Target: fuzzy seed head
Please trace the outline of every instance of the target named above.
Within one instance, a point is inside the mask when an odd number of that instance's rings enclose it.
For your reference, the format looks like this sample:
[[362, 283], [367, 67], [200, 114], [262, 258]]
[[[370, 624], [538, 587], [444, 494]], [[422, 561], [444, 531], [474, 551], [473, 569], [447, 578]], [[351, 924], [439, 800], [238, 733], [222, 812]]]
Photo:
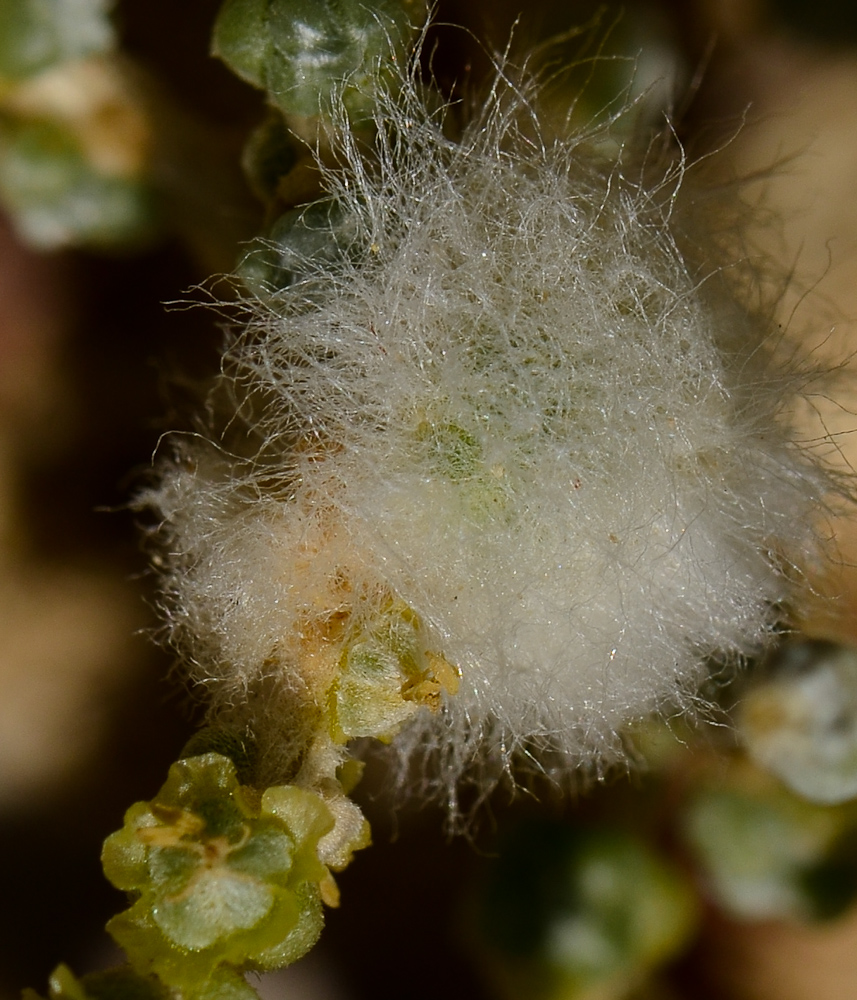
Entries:
[[270, 729], [307, 733], [341, 678], [347, 652], [403, 606], [418, 632], [413, 655], [436, 657], [434, 705], [417, 700], [384, 716], [403, 754], [434, 753], [443, 787], [451, 790], [478, 763], [491, 781], [521, 752], [549, 751], [562, 768], [598, 766], [620, 755], [622, 726], [652, 711], [689, 707], [711, 657], [734, 662], [766, 645], [780, 604], [791, 594], [785, 571], [814, 553], [813, 527], [827, 485], [816, 464], [794, 444], [782, 415], [800, 391], [802, 377], [777, 365], [768, 331], [737, 305], [720, 270], [694, 265], [680, 252], [672, 219], [682, 170], [669, 168], [654, 182], [626, 156], [609, 162], [600, 132], [580, 132], [554, 142], [541, 137], [526, 97], [499, 81], [482, 116], [455, 142], [444, 135], [444, 113], [429, 110], [411, 78], [379, 103], [376, 145], [367, 152], [341, 120], [341, 167], [325, 171], [326, 200], [296, 217], [281, 253], [288, 280], [245, 303], [245, 321], [227, 351], [224, 379], [239, 402], [230, 429], [244, 428], [243, 455], [228, 453], [224, 443], [178, 443], [179, 461], [162, 467], [160, 484], [148, 497], [161, 514], [167, 560], [164, 587], [170, 634], [221, 705], [251, 700], [262, 679], [282, 706]]

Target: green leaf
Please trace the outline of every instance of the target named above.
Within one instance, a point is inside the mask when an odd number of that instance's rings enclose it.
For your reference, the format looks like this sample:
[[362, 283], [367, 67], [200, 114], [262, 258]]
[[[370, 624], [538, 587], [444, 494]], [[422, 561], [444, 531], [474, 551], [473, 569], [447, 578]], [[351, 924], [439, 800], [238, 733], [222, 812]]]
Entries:
[[273, 203], [277, 196], [280, 183], [298, 162], [299, 154], [295, 138], [286, 126], [281, 114], [272, 109], [264, 122], [252, 132], [242, 154], [242, 166], [253, 192], [266, 205]]
[[238, 265], [238, 274], [252, 292], [262, 297], [269, 297], [303, 279], [310, 278], [346, 257], [355, 242], [354, 226], [343, 215], [335, 203], [329, 200], [322, 200], [305, 207], [288, 211], [275, 221], [266, 237], [256, 239]]
[[263, 970], [275, 970], [291, 964], [309, 951], [317, 941], [323, 925], [322, 901], [316, 886], [308, 882], [296, 885], [293, 891], [293, 897], [299, 908], [298, 917], [291, 930], [281, 939], [269, 947], [255, 952], [253, 962], [254, 967]]
[[277, 818], [292, 832], [296, 842], [296, 848], [288, 874], [288, 885], [295, 885], [301, 882], [317, 882], [326, 876], [326, 869], [317, 858], [316, 847], [319, 840], [333, 828], [333, 819], [327, 807], [316, 793], [292, 786], [274, 786], [265, 790], [262, 796], [262, 812]]
[[334, 92], [341, 89], [343, 101], [351, 114], [360, 117], [371, 112], [374, 90], [387, 62], [403, 52], [404, 44], [411, 35], [410, 14], [420, 15], [419, 4], [385, 0], [364, 3], [359, 0], [225, 0], [214, 27], [212, 50], [242, 79], [267, 91], [270, 102], [284, 112], [309, 117], [328, 112]]
[[[276, 893], [272, 909], [259, 924], [249, 929], [236, 928], [229, 935], [209, 946], [197, 950], [180, 946], [155, 924], [151, 914], [152, 904], [142, 900], [107, 923], [107, 929], [116, 942], [125, 950], [135, 968], [142, 973], [155, 975], [171, 988], [195, 992], [228, 967], [253, 970], [273, 969], [297, 960], [306, 952], [284, 946], [290, 941], [307, 941], [306, 951], [314, 944], [321, 932], [323, 919], [320, 903], [313, 907], [306, 904], [301, 894], [292, 891]], [[318, 900], [317, 886], [307, 886], [304, 891], [308, 897]], [[272, 955], [283, 960], [272, 963], [268, 957]]]
[[187, 741], [179, 757], [188, 758], [209, 753], [216, 753], [233, 761], [239, 781], [248, 783], [253, 774], [256, 762], [256, 748], [253, 736], [246, 728], [235, 728], [223, 725], [210, 725], [199, 730]]
[[266, 68], [271, 42], [267, 34], [269, 0], [227, 0], [221, 7], [215, 23], [212, 44], [212, 53], [223, 60], [239, 77], [259, 88], [264, 88]]
[[410, 696], [413, 685], [428, 676], [429, 669], [423, 646], [424, 641], [418, 617], [403, 602], [393, 602], [365, 631], [353, 640], [343, 654], [340, 675], [334, 694], [337, 725], [346, 738], [370, 736], [384, 739], [392, 736], [419, 707], [420, 698]]

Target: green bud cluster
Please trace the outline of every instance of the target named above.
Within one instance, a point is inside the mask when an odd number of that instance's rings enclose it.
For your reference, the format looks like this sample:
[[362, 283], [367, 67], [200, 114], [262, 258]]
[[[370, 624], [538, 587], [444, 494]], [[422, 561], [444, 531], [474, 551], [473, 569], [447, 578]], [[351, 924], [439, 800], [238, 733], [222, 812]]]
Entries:
[[333, 828], [333, 817], [319, 794], [292, 786], [271, 787], [261, 793], [238, 782], [233, 762], [218, 754], [211, 753], [179, 761], [171, 768], [167, 782], [151, 802], [134, 804], [127, 812], [123, 829], [106, 839], [102, 858], [106, 875], [115, 886], [132, 894], [132, 907], [109, 921], [108, 931], [126, 951], [137, 973], [154, 976], [184, 997], [206, 997], [227, 972], [278, 968], [293, 962], [313, 946], [321, 930], [323, 885], [331, 876], [318, 857], [318, 841]]

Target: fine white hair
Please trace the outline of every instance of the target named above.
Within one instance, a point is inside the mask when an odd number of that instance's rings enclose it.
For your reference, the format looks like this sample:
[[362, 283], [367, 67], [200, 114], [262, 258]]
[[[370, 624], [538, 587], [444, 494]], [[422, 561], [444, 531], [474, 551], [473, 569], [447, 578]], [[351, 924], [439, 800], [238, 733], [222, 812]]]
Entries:
[[189, 662], [192, 679], [209, 686], [216, 709], [229, 704], [275, 728], [293, 758], [312, 734], [306, 643], [310, 629], [348, 622], [325, 633], [342, 647], [393, 598], [413, 611], [431, 648], [460, 673], [459, 691], [413, 713], [394, 739], [403, 756], [434, 756], [437, 780], [450, 796], [465, 775], [492, 782], [520, 756], [540, 756], [545, 768], [594, 770], [622, 756], [622, 727], [654, 711], [690, 711], [711, 662], [738, 663], [767, 645], [803, 565], [817, 557], [817, 532], [829, 483], [820, 463], [797, 444], [787, 418], [810, 377], [793, 358], [779, 362], [780, 334], [767, 318], [739, 306], [732, 273], [699, 252], [709, 239], [676, 223], [682, 161], [656, 174], [650, 159], [613, 149], [597, 127], [549, 140], [539, 129], [532, 102], [500, 72], [484, 109], [457, 139], [448, 138], [449, 112], [426, 100], [415, 76], [405, 72], [378, 98], [375, 138], [364, 147], [341, 113], [336, 122], [338, 164], [322, 169], [325, 199], [294, 218], [291, 242], [275, 248], [284, 269], [281, 284], [244, 299], [240, 322], [226, 351], [221, 386], [236, 403], [226, 436], [175, 438], [175, 460], [162, 460], [158, 483], [145, 498], [159, 512], [164, 603], [170, 639]]

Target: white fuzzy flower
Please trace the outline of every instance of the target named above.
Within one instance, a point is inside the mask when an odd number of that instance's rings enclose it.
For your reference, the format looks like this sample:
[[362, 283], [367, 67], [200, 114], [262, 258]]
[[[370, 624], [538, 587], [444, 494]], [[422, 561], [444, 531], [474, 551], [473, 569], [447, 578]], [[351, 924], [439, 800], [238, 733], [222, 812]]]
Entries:
[[679, 249], [670, 217], [682, 171], [668, 171], [653, 185], [623, 161], [605, 162], [603, 135], [595, 131], [552, 142], [542, 138], [524, 99], [499, 82], [483, 115], [455, 142], [444, 135], [443, 115], [426, 109], [412, 80], [401, 80], [402, 93], [380, 100], [375, 149], [364, 151], [342, 123], [341, 169], [325, 172], [328, 199], [296, 218], [280, 251], [291, 284], [248, 303], [247, 322], [227, 352], [224, 380], [238, 402], [229, 447], [187, 442], [149, 499], [161, 513], [167, 563], [164, 587], [172, 636], [221, 705], [242, 702], [299, 757], [335, 695], [344, 736], [394, 734], [404, 753], [434, 751], [449, 788], [479, 760], [495, 775], [521, 750], [553, 752], [564, 767], [598, 765], [618, 755], [623, 724], [666, 706], [689, 708], [709, 657], [737, 661], [766, 644], [795, 565], [814, 553], [813, 530], [827, 484], [780, 417], [793, 403], [802, 378], [777, 366], [767, 330], [737, 305], [720, 270], [692, 265]]

